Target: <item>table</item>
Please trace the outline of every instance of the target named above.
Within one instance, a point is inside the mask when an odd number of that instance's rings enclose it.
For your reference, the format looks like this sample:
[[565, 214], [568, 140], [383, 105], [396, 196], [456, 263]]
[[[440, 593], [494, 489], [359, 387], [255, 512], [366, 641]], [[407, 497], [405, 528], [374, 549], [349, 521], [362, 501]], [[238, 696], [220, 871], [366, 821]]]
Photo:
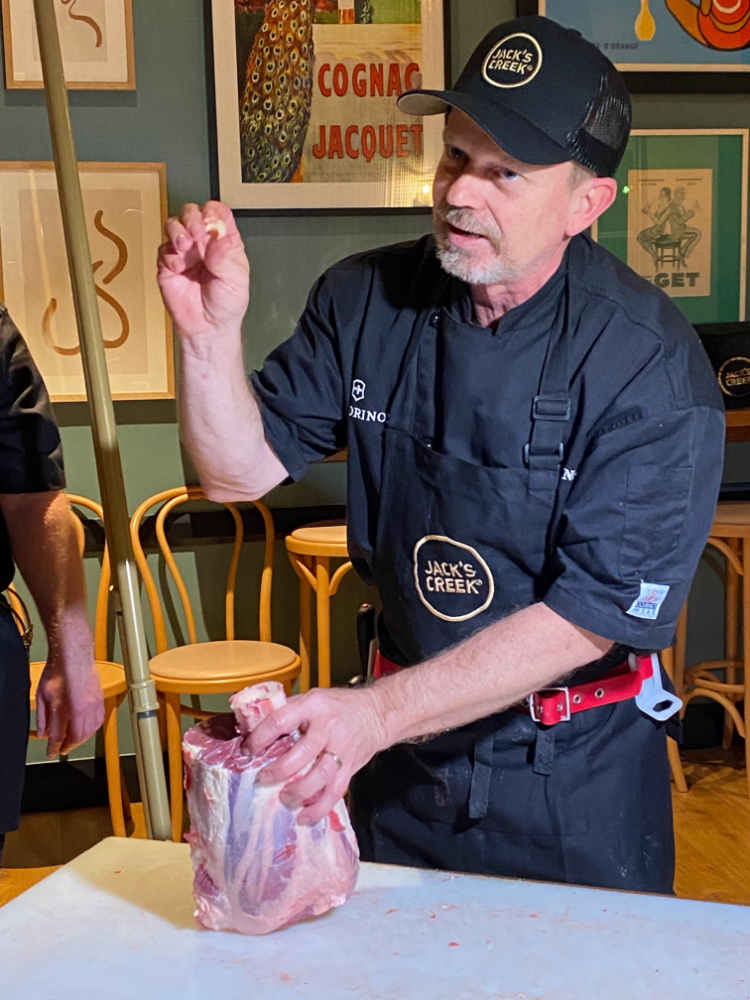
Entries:
[[188, 845], [110, 838], [68, 864], [0, 910], [0, 996], [5, 1000], [288, 1000], [642, 1000], [747, 1000], [750, 996], [750, 908], [528, 882], [475, 877], [368, 864], [363, 865], [356, 893], [347, 905], [327, 915], [259, 939], [195, 929]]

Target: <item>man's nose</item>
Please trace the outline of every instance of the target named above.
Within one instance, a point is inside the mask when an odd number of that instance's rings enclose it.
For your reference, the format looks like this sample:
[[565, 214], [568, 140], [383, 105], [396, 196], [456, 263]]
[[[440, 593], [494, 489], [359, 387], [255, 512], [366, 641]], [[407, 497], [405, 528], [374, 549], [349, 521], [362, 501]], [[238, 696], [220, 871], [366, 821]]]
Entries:
[[446, 193], [446, 199], [453, 207], [479, 209], [482, 205], [484, 200], [481, 190], [482, 182], [469, 171], [464, 171], [454, 179]]

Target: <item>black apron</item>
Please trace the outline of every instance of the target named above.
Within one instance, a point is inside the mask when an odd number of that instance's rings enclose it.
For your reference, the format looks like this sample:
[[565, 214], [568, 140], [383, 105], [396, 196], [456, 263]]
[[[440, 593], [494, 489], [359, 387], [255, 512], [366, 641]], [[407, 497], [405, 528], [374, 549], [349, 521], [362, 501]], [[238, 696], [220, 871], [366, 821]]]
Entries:
[[27, 649], [19, 632], [16, 621], [4, 596], [0, 593], [0, 835], [18, 828], [20, 817], [29, 730], [30, 709], [29, 705], [30, 689], [29, 659]]
[[[632, 700], [580, 713], [554, 727], [538, 726], [528, 715], [509, 710], [423, 742], [397, 746], [377, 756], [352, 781], [352, 816], [363, 860], [642, 891], [672, 893], [674, 855], [669, 770], [664, 726], [643, 715]], [[372, 575], [384, 601], [381, 646], [386, 656], [405, 667], [434, 655], [509, 614], [541, 600], [552, 581], [556, 522], [571, 484], [562, 477], [565, 444], [574, 422], [569, 399], [569, 283], [566, 279], [550, 334], [538, 395], [529, 402], [533, 419], [529, 441], [515, 468], [485, 467], [439, 452], [414, 434], [420, 395], [416, 374], [420, 339], [427, 325], [443, 324], [446, 370], [461, 379], [462, 324], [446, 308], [417, 316], [385, 430], [383, 472]], [[576, 673], [573, 684], [601, 677], [628, 654], [621, 646], [599, 662]]]

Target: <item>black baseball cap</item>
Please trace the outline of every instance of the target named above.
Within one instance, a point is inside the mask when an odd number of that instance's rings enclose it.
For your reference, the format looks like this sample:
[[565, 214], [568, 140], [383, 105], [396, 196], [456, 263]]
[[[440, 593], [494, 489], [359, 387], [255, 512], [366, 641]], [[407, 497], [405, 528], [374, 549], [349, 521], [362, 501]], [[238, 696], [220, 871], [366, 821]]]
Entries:
[[452, 90], [411, 90], [400, 97], [398, 107], [407, 114], [423, 116], [442, 113], [454, 106], [470, 116], [496, 143], [517, 160], [532, 164], [551, 164], [574, 160], [601, 176], [613, 176], [625, 150], [632, 122], [631, 100], [623, 78], [608, 58], [576, 31], [569, 29], [544, 16], [529, 16], [502, 23], [488, 33], [473, 54]]

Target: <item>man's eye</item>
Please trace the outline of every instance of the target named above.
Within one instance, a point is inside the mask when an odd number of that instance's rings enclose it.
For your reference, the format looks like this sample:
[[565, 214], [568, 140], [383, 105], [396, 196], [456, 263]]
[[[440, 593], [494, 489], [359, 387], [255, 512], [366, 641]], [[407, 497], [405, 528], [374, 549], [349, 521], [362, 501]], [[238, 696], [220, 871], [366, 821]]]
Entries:
[[453, 146], [446, 146], [448, 155], [452, 159], [462, 159], [465, 155], [463, 151], [457, 147]]
[[502, 169], [499, 173], [502, 179], [507, 180], [514, 180], [519, 177], [518, 173], [512, 170], [508, 169]]

